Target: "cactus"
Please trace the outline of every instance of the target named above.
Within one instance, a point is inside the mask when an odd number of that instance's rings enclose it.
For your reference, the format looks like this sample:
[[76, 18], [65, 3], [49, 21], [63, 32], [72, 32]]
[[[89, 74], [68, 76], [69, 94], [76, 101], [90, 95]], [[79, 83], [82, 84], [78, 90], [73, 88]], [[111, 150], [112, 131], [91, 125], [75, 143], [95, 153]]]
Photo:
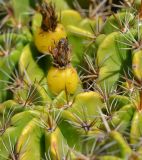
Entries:
[[142, 109], [142, 69], [141, 65], [142, 53], [141, 45], [142, 33], [142, 1], [104, 1], [96, 0], [92, 1], [88, 0], [84, 1], [78, 0], [73, 1], [65, 0], [48, 0], [40, 1], [26, 0], [23, 5], [21, 1], [13, 0], [4, 1], [0, 1], [0, 22], [0, 27], [1, 31], [0, 36], [0, 160], [96, 160], [142, 160], [142, 149], [141, 145], [142, 131], [141, 125], [142, 117], [141, 113]]

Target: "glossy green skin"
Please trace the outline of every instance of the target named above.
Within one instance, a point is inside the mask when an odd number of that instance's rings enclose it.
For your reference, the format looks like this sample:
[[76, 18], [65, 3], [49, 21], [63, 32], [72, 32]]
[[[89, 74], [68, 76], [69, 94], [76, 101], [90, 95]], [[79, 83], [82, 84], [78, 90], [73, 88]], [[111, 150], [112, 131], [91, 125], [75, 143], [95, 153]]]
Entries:
[[[69, 145], [69, 146], [73, 147], [74, 145], [75, 149], [76, 150], [80, 151], [82, 150], [82, 146], [80, 145], [78, 144], [80, 144], [82, 140], [81, 135], [85, 134], [84, 133], [84, 131], [82, 130], [77, 130], [77, 128], [73, 126], [73, 125], [69, 123], [71, 120], [71, 123], [74, 119], [73, 115], [68, 111], [66, 109], [62, 114], [62, 120], [60, 124], [59, 122], [59, 127], [63, 135], [67, 140], [67, 142]], [[65, 128], [67, 129], [64, 129]]]
[[[135, 108], [131, 103], [129, 98], [125, 96], [119, 95], [113, 95], [109, 98], [108, 105], [111, 107], [107, 109], [109, 110], [105, 109], [107, 108], [103, 108], [104, 113], [108, 114], [108, 118], [107, 121], [111, 129], [113, 130], [117, 128], [118, 128], [117, 130], [121, 133], [122, 133], [128, 130], [131, 124], [131, 122], [135, 113], [136, 109]], [[101, 129], [105, 130], [105, 127], [103, 123], [100, 128], [103, 128]]]
[[50, 1], [56, 5], [56, 9], [59, 13], [61, 10], [68, 9], [70, 8], [67, 2], [65, 1], [67, 0], [61, 0], [63, 1], [57, 0], [48, 0]]
[[[0, 57], [0, 82], [1, 80], [0, 90], [2, 90], [2, 92], [0, 92], [0, 102], [2, 102], [6, 100], [8, 97], [9, 99], [10, 94], [9, 93], [6, 89], [6, 88], [8, 84], [11, 79], [10, 80], [11, 75], [13, 72], [13, 71], [17, 69], [17, 64], [21, 54], [21, 52], [24, 46], [27, 42], [24, 36], [20, 35], [12, 34], [8, 35], [12, 37], [12, 39], [16, 39], [15, 46], [14, 50], [13, 48], [10, 54], [9, 55]], [[0, 43], [3, 44], [4, 44], [4, 39], [6, 35], [1, 35], [0, 38]]]
[[25, 24], [27, 23], [28, 19], [28, 14], [25, 14], [25, 12], [28, 12], [29, 8], [29, 0], [25, 0], [24, 3], [20, 3], [22, 2], [17, 0], [12, 0], [12, 6], [14, 10], [14, 14], [17, 24], [20, 22], [20, 23]]
[[[75, 148], [80, 151], [84, 149], [86, 147], [83, 145], [79, 145], [81, 142], [81, 144], [83, 143], [82, 140], [83, 139], [82, 135], [86, 135], [86, 136], [91, 134], [92, 131], [94, 135], [99, 133], [99, 130], [97, 130], [97, 125], [100, 125], [98, 124], [94, 125], [90, 131], [85, 131], [85, 129], [81, 127], [81, 122], [77, 119], [77, 115], [84, 123], [85, 120], [87, 124], [88, 124], [92, 122], [96, 119], [98, 119], [95, 117], [99, 117], [99, 108], [100, 110], [103, 106], [103, 102], [101, 96], [94, 92], [85, 92], [87, 93], [82, 93], [78, 94], [74, 100], [74, 102], [70, 108], [67, 109], [69, 110], [64, 110], [63, 114], [62, 115], [63, 120], [62, 121], [60, 124], [60, 127], [63, 134], [66, 138], [69, 145], [73, 147], [74, 143], [75, 144]], [[77, 127], [72, 124], [76, 124], [80, 127], [77, 129]], [[91, 145], [87, 144], [86, 145], [86, 146], [91, 147]], [[86, 96], [83, 95], [86, 94]], [[65, 128], [67, 129], [64, 129]]]
[[19, 68], [21, 73], [24, 73], [22, 72], [26, 71], [31, 81], [34, 81], [36, 79], [38, 81], [40, 81], [43, 76], [44, 78], [44, 73], [43, 71], [36, 62], [37, 54], [37, 52], [31, 51], [31, 45], [28, 44], [23, 50], [20, 57], [19, 64]]
[[92, 33], [97, 32], [96, 30], [98, 22], [100, 26], [101, 25], [103, 24], [103, 20], [101, 18], [96, 20], [87, 18], [85, 18], [83, 19], [82, 20], [79, 24], [79, 27], [88, 31]]
[[138, 144], [142, 135], [142, 125], [141, 127], [142, 122], [142, 118], [141, 111], [136, 111], [134, 114], [132, 121], [130, 134], [130, 138], [131, 144]]
[[14, 51], [13, 51], [10, 55], [5, 57], [1, 57], [0, 62], [1, 70], [0, 75], [0, 79], [3, 80], [8, 80], [9, 79], [8, 74], [9, 76], [12, 72], [14, 68], [15, 69], [17, 63], [21, 53], [19, 52], [21, 51], [16, 50]]
[[[1, 160], [4, 160], [7, 156], [8, 158], [11, 150], [11, 148], [10, 150], [12, 144], [13, 147], [16, 143], [23, 129], [33, 117], [33, 115], [29, 112], [21, 112], [23, 113], [16, 114], [11, 120], [11, 125], [14, 125], [10, 127], [6, 130], [6, 131], [0, 138], [0, 145], [1, 151], [0, 149]], [[8, 150], [4, 149], [6, 148], [4, 147], [7, 146]], [[23, 116], [27, 118], [22, 119]], [[4, 145], [5, 143], [5, 146]]]
[[[66, 106], [68, 102], [67, 101], [67, 96], [65, 92], [66, 91], [63, 91], [61, 92], [53, 99], [52, 104], [54, 106], [57, 108], [61, 108]], [[68, 98], [69, 98], [69, 97], [68, 96]]]
[[133, 54], [132, 61], [132, 65], [133, 73], [137, 80], [138, 79], [141, 83], [142, 79], [142, 63], [141, 65], [142, 57], [142, 50], [137, 50], [139, 51], [134, 51]]
[[[23, 108], [13, 100], [9, 100], [7, 101], [3, 102], [5, 103], [0, 104], [0, 122], [3, 122], [3, 117], [6, 121], [9, 117], [10, 112], [11, 114], [11, 116], [17, 113], [24, 111], [26, 109]], [[0, 123], [0, 128], [2, 126]]]
[[[36, 158], [40, 160], [42, 152], [42, 147], [44, 147], [40, 145], [41, 138], [43, 134], [42, 129], [42, 128], [37, 125], [40, 115], [40, 111], [38, 106], [33, 108], [35, 110], [32, 110], [28, 108], [23, 108], [23, 106], [19, 105], [13, 101], [7, 101], [0, 107], [2, 113], [5, 113], [5, 115], [6, 119], [11, 111], [13, 113], [12, 117], [10, 121], [10, 126], [0, 137], [0, 149], [1, 147], [0, 154], [0, 158], [3, 160], [9, 157], [12, 148], [10, 148], [15, 146], [14, 154], [15, 153], [17, 153], [19, 157], [19, 159], [25, 159], [29, 158], [34, 160], [36, 155], [36, 157]], [[0, 115], [0, 117], [2, 116], [4, 115]], [[32, 136], [32, 137], [30, 136], [31, 134]], [[5, 147], [6, 145], [7, 149]], [[42, 110], [43, 112], [43, 107]], [[38, 149], [39, 147], [39, 151]]]
[[39, 28], [40, 27], [42, 22], [42, 18], [41, 14], [37, 12], [37, 13], [34, 14], [32, 18], [32, 31], [34, 35], [35, 33], [38, 27]]
[[114, 94], [110, 96], [109, 100], [109, 104], [113, 106], [111, 111], [115, 112], [116, 111], [117, 111], [122, 108], [122, 107], [131, 103], [129, 97], [128, 97], [121, 95], [116, 95]]
[[[116, 42], [115, 41], [115, 37], [119, 35], [119, 33], [115, 32], [110, 34], [103, 40], [103, 41], [98, 49], [97, 54], [98, 65], [101, 66], [102, 64], [102, 66], [99, 71], [98, 83], [104, 88], [106, 87], [110, 90], [111, 88], [114, 84], [119, 78], [119, 74], [120, 66], [121, 65], [118, 61], [118, 53], [115, 47]], [[115, 61], [113, 60], [117, 60], [117, 64]]]
[[[72, 45], [72, 62], [73, 66], [75, 66], [79, 69], [77, 70], [81, 70], [80, 66], [83, 64], [85, 51], [86, 50], [88, 51], [88, 55], [90, 56], [94, 55], [95, 51], [96, 53], [96, 48], [97, 48], [95, 43], [93, 43], [94, 38], [94, 34], [87, 30], [86, 29], [77, 27], [72, 25], [68, 25], [68, 26], [67, 30], [69, 43]], [[89, 42], [93, 41], [92, 42], [92, 43]]]
[[126, 38], [124, 38], [131, 35], [129, 34], [132, 34], [134, 37], [136, 33], [135, 30], [131, 30], [131, 33], [129, 32], [123, 34], [126, 36], [124, 36], [119, 32], [113, 32], [111, 33], [107, 36], [106, 37], [100, 45], [98, 49], [97, 54], [98, 65], [101, 66], [99, 70], [99, 75], [97, 80], [98, 84], [102, 87], [103, 90], [107, 89], [108, 91], [108, 92], [114, 89], [115, 89], [116, 85], [120, 78], [120, 75], [123, 74], [124, 70], [128, 71], [124, 64], [127, 63], [127, 66], [131, 66], [130, 50], [122, 49], [129, 47], [125, 44], [123, 43], [128, 43]]
[[58, 127], [52, 132], [53, 131], [49, 132], [51, 131], [47, 132], [46, 130], [45, 135], [45, 148], [47, 157], [53, 159], [61, 159], [66, 156], [68, 151], [67, 144], [67, 143], [62, 133]]
[[24, 127], [22, 133], [19, 138], [17, 144], [17, 153], [19, 153], [20, 154], [19, 159], [22, 160], [36, 160], [34, 159], [40, 160], [42, 156], [42, 151], [40, 143], [41, 139], [43, 135], [43, 129], [38, 125], [37, 124], [38, 119], [34, 118]]
[[132, 153], [132, 151], [127, 143], [123, 138], [123, 137], [119, 132], [115, 131], [111, 131], [110, 133], [110, 137], [115, 141], [116, 141], [117, 144], [120, 149], [120, 153], [122, 158], [126, 159], [129, 158], [129, 157]]
[[121, 109], [115, 112], [114, 113], [112, 116], [111, 120], [110, 121], [112, 128], [117, 128], [115, 127], [119, 126], [119, 129], [117, 129], [121, 132], [125, 131], [129, 126], [130, 126], [133, 115], [135, 111], [135, 108], [130, 104], [123, 106]]
[[101, 34], [97, 36], [95, 42], [96, 48], [98, 49], [101, 44], [106, 37], [106, 35], [105, 34]]
[[[33, 84], [36, 81], [38, 84], [40, 81], [40, 84], [47, 83], [46, 80], [45, 75], [46, 75], [48, 70], [51, 65], [51, 63], [52, 61], [50, 56], [46, 56], [42, 58], [41, 59], [42, 54], [41, 56], [40, 54], [37, 50], [33, 44], [34, 43], [29, 43], [31, 44], [26, 45], [23, 50], [20, 57], [19, 62], [19, 69], [22, 75], [22, 73], [26, 72], [28, 79], [24, 79], [27, 81], [29, 79]], [[47, 88], [47, 86], [44, 87]]]
[[[82, 18], [79, 12], [76, 11], [71, 9], [66, 9], [68, 10], [64, 10], [60, 13], [61, 15], [61, 20], [59, 19], [65, 28], [69, 25], [77, 26], [82, 20]], [[70, 18], [71, 17], [73, 18]]]
[[113, 32], [120, 31], [121, 29], [120, 22], [122, 25], [122, 30], [125, 29], [125, 25], [124, 24], [128, 22], [125, 20], [129, 19], [129, 23], [132, 24], [133, 24], [134, 16], [132, 13], [128, 12], [129, 13], [125, 12], [121, 12], [116, 14], [114, 15], [116, 16], [112, 15], [109, 17], [107, 19], [103, 28], [103, 33], [106, 34], [111, 34]]
[[[83, 52], [84, 48], [83, 43], [83, 39], [82, 39], [79, 37], [75, 35], [71, 34], [67, 35], [69, 36], [69, 43], [72, 44], [73, 48], [72, 63], [74, 66], [77, 66], [82, 63], [83, 59]], [[82, 43], [79, 43], [80, 42]]]
[[99, 109], [100, 109], [104, 106], [102, 97], [96, 92], [92, 92], [90, 91], [91, 92], [86, 92], [78, 94], [75, 98], [71, 108], [69, 108], [69, 111], [74, 114], [75, 114], [80, 117], [80, 119], [84, 120], [85, 118], [86, 120], [87, 121], [91, 121], [93, 120], [95, 116], [99, 116]]
[[[21, 100], [23, 104], [22, 104], [23, 106], [26, 105], [27, 98], [28, 99], [30, 100], [32, 104], [37, 105], [49, 105], [51, 102], [51, 100], [46, 91], [45, 88], [44, 88], [40, 85], [37, 83], [32, 83], [30, 87], [26, 85], [24, 87], [17, 90], [16, 89], [13, 95], [13, 99], [19, 103], [21, 103]], [[20, 98], [19, 96], [20, 94]]]

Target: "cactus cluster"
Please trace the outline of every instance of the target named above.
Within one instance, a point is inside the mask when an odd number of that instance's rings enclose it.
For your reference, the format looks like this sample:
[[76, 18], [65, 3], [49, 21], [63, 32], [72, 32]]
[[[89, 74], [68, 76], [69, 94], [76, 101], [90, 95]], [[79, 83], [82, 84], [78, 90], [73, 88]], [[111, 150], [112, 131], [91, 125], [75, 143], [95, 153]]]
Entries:
[[121, 1], [109, 0], [26, 0], [22, 1], [18, 0], [2, 0], [0, 3], [0, 160], [142, 160], [142, 63], [142, 0], [125, 0]]

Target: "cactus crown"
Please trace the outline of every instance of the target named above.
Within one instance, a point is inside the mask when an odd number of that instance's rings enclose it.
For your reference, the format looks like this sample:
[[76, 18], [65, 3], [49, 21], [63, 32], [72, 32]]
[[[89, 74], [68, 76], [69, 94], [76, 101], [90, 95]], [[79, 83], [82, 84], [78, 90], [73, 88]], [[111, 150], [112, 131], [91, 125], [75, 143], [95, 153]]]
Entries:
[[55, 48], [51, 50], [53, 57], [54, 61], [53, 63], [55, 66], [60, 68], [65, 67], [70, 64], [70, 50], [69, 46], [68, 41], [66, 38], [62, 38], [57, 44]]
[[57, 18], [57, 16], [55, 12], [55, 6], [51, 3], [47, 4], [49, 3], [44, 2], [41, 6], [40, 8], [40, 12], [42, 16], [43, 19], [42, 20], [41, 28], [45, 31], [55, 31], [55, 30], [57, 26], [57, 21], [58, 23]]

